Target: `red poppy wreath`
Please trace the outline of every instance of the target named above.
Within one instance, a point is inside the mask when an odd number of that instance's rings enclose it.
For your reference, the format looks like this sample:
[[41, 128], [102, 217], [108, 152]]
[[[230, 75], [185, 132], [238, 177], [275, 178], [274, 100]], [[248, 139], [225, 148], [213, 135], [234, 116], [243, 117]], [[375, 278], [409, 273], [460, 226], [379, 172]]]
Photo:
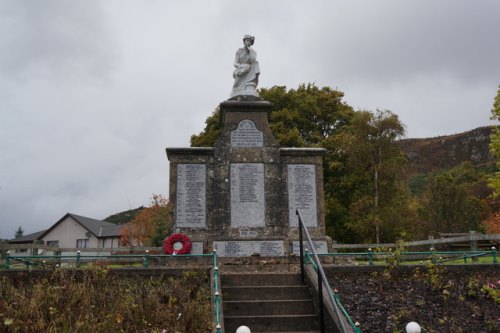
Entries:
[[[165, 240], [163, 245], [163, 249], [166, 254], [171, 254], [176, 255], [189, 254], [192, 248], [192, 244], [189, 237], [184, 234], [177, 233], [171, 235], [167, 238]], [[179, 246], [182, 245], [182, 247]]]

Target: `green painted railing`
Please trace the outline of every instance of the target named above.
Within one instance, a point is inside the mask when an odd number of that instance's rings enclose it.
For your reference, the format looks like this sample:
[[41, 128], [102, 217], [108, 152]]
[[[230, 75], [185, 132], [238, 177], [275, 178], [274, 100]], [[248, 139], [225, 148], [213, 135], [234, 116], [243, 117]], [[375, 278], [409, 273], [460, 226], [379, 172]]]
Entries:
[[222, 327], [221, 324], [221, 301], [219, 287], [219, 281], [220, 277], [217, 262], [217, 257], [216, 250], [214, 250], [213, 253], [213, 266], [214, 276], [213, 274], [214, 299], [215, 317], [216, 333], [223, 333]]
[[[302, 215], [299, 209], [297, 209], [296, 214], [298, 218], [300, 260], [301, 280], [303, 284], [305, 280], [304, 257], [308, 263], [312, 263], [317, 275], [318, 299], [319, 308], [320, 328], [320, 333], [326, 333], [326, 329], [324, 311], [324, 303], [323, 286], [325, 286], [328, 294], [327, 296], [333, 308], [334, 314], [333, 314], [338, 320], [339, 327], [337, 328], [343, 333], [349, 332], [345, 326], [344, 321], [340, 313], [341, 311], [337, 301], [333, 298], [333, 293], [327, 279], [323, 268], [321, 262], [315, 249], [314, 244], [304, 223]], [[344, 308], [344, 314], [348, 319], [349, 324], [352, 326], [354, 333], [361, 333], [358, 323], [354, 324], [347, 313]], [[304, 242], [308, 244], [311, 249], [312, 257], [307, 250], [304, 255]], [[305, 241], [303, 241], [303, 234], [305, 234]]]
[[219, 286], [220, 277], [217, 264], [217, 255], [215, 250], [210, 254], [197, 254], [175, 255], [153, 254], [152, 255], [147, 249], [144, 254], [124, 254], [102, 255], [81, 255], [80, 251], [77, 251], [76, 255], [63, 255], [41, 256], [11, 256], [7, 250], [4, 266], [4, 269], [9, 270], [13, 261], [21, 262], [25, 264], [27, 269], [31, 266], [46, 266], [49, 260], [55, 261], [59, 263], [64, 260], [68, 260], [74, 261], [76, 267], [80, 268], [83, 262], [106, 259], [110, 260], [117, 259], [137, 259], [142, 261], [142, 266], [145, 268], [149, 268], [151, 259], [173, 258], [212, 257], [213, 269], [214, 269], [213, 278], [215, 322], [216, 333], [224, 333], [221, 324], [221, 302]]
[[[336, 289], [332, 291], [332, 289], [331, 288], [327, 288], [330, 298], [334, 300], [337, 305], [344, 315], [349, 324], [352, 328], [354, 331], [354, 333], [362, 333], [359, 322], [354, 322], [347, 311], [343, 305], [340, 301], [340, 298], [338, 293]], [[306, 264], [312, 264], [318, 275], [318, 266], [313, 259], [310, 254], [308, 250], [307, 249], [305, 250]]]
[[[498, 263], [497, 256], [497, 251], [495, 247], [492, 247], [491, 250], [479, 251], [437, 251], [433, 250], [429, 251], [409, 252], [404, 252], [398, 253], [402, 260], [406, 257], [410, 257], [410, 261], [415, 258], [430, 260], [434, 263], [438, 264], [458, 260], [462, 260], [466, 264], [468, 259], [491, 256], [493, 265]], [[394, 252], [389, 252], [373, 251], [369, 248], [368, 252], [356, 252], [334, 253], [329, 253], [317, 254], [321, 257], [329, 256], [334, 257], [343, 257], [366, 258], [369, 266], [374, 265], [374, 259], [381, 258], [383, 261], [387, 256], [394, 255]], [[445, 258], [438, 256], [446, 256]]]

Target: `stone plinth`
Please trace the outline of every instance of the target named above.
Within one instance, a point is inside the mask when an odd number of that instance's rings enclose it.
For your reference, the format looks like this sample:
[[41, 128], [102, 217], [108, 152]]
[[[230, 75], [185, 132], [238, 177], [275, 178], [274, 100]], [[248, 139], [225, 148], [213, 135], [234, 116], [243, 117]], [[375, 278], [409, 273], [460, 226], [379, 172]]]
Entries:
[[172, 217], [177, 231], [189, 235], [193, 241], [203, 242], [205, 253], [218, 248], [221, 255], [238, 257], [254, 255], [269, 256], [285, 256], [293, 253], [298, 241], [296, 209], [300, 208], [310, 233], [323, 251], [330, 242], [325, 233], [322, 159], [326, 150], [315, 148], [281, 148], [269, 129], [268, 114], [273, 105], [266, 101], [226, 101], [220, 104], [220, 121], [223, 129], [214, 147], [186, 148], [168, 148], [167, 153], [170, 163], [170, 200], [173, 205]]

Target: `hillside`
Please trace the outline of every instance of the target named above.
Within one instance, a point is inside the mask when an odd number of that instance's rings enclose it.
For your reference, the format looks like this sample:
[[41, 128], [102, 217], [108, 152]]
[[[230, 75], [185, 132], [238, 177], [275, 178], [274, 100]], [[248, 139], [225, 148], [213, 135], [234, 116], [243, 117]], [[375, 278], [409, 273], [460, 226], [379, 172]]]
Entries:
[[475, 165], [493, 164], [495, 160], [494, 156], [489, 152], [490, 135], [494, 126], [481, 127], [467, 132], [456, 134], [431, 138], [415, 139], [403, 139], [398, 142], [405, 153], [407, 160], [407, 176], [411, 177], [419, 174], [423, 174], [453, 167], [465, 162], [469, 162]]
[[125, 224], [129, 222], [145, 208], [142, 206], [135, 209], [133, 209], [117, 213], [107, 217], [103, 220], [105, 221], [116, 224]]

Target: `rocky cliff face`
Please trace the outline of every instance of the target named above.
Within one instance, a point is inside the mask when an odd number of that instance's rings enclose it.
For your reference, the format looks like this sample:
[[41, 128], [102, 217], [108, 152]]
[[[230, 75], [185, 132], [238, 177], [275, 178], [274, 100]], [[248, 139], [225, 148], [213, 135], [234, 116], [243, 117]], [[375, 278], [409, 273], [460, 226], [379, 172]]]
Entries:
[[490, 136], [493, 126], [482, 127], [463, 133], [432, 138], [416, 139], [408, 139], [400, 140], [399, 143], [405, 153], [408, 163], [408, 176], [436, 171], [437, 170], [450, 168], [465, 162], [470, 162], [474, 164], [480, 164], [494, 162], [494, 157], [489, 150]]

